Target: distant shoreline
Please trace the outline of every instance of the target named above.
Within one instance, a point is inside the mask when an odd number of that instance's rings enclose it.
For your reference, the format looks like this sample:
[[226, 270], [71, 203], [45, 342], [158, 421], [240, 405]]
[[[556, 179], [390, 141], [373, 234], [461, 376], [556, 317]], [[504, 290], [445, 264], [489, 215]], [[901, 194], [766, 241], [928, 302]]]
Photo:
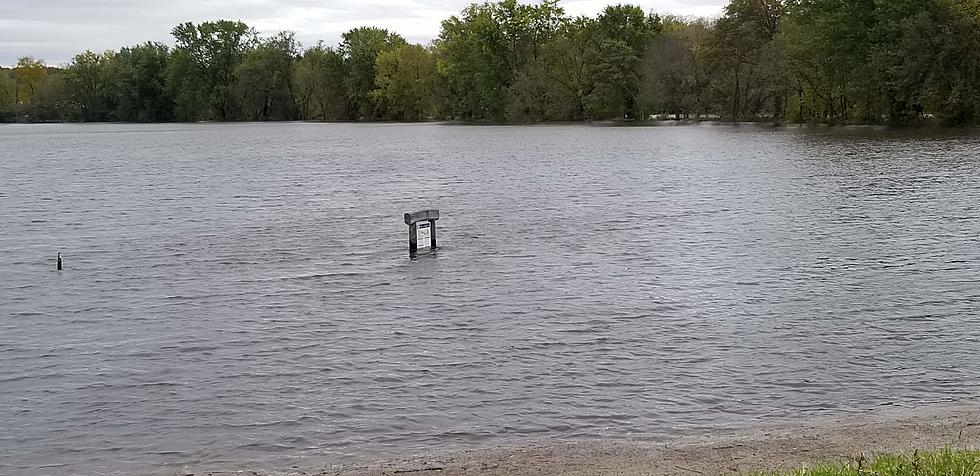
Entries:
[[183, 471], [178, 474], [207, 474], [211, 476], [229, 476], [241, 473], [264, 476], [350, 476], [404, 474], [419, 475], [471, 475], [492, 476], [518, 474], [542, 475], [557, 474], [585, 475], [608, 474], [624, 475], [745, 474], [755, 471], [791, 470], [806, 465], [841, 462], [864, 456], [934, 450], [948, 447], [970, 449], [980, 448], [980, 401], [964, 401], [952, 403], [930, 404], [914, 407], [886, 407], [870, 412], [803, 419], [790, 423], [763, 424], [743, 429], [720, 429], [712, 434], [667, 441], [603, 440], [574, 442], [546, 441], [529, 445], [439, 452], [375, 461], [338, 465], [331, 464], [287, 470], [259, 470], [248, 468], [230, 468], [218, 471]]
[[0, 122], [0, 126], [21, 125], [202, 125], [213, 124], [217, 125], [294, 124], [358, 125], [436, 125], [470, 127], [499, 127], [572, 126], [613, 127], [669, 127], [706, 125], [711, 126], [742, 126], [788, 128], [862, 129], [899, 130], [979, 130], [977, 126], [964, 125], [960, 126], [947, 126], [936, 123], [927, 123], [898, 125], [863, 123], [805, 123], [762, 121], [738, 121], [681, 119], [683, 120], [653, 120], [629, 122], [625, 121], [558, 121], [522, 123], [506, 122], [446, 120], [418, 121], [329, 121], [307, 120], [275, 121], [209, 121], [173, 122], [75, 121], [11, 122]]

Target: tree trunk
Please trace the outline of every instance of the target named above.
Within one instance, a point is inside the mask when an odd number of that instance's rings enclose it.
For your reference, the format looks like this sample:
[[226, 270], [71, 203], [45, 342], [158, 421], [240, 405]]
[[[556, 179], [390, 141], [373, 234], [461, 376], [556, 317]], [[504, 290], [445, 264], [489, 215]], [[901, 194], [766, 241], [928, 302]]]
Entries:
[[737, 123], [738, 119], [738, 110], [740, 99], [740, 93], [741, 89], [740, 82], [740, 65], [737, 64], [735, 68], [735, 77], [734, 92], [732, 104], [732, 121]]

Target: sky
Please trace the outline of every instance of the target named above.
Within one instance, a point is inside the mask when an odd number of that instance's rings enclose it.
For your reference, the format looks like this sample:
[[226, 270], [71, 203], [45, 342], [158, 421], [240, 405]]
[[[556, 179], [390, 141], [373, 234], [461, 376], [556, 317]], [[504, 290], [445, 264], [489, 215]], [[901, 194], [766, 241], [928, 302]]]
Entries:
[[[35, 56], [54, 66], [65, 65], [75, 54], [88, 50], [100, 52], [150, 41], [174, 44], [170, 32], [175, 25], [187, 21], [199, 22], [220, 19], [242, 20], [265, 34], [286, 30], [295, 31], [299, 40], [308, 47], [320, 40], [335, 45], [343, 32], [357, 26], [377, 26], [393, 30], [412, 42], [427, 43], [437, 37], [441, 20], [459, 12], [475, 0], [0, 0], [0, 65], [11, 66], [21, 56]], [[611, 2], [637, 4], [649, 11], [688, 16], [719, 16], [727, 0], [563, 0], [559, 3], [569, 15], [594, 15]]]

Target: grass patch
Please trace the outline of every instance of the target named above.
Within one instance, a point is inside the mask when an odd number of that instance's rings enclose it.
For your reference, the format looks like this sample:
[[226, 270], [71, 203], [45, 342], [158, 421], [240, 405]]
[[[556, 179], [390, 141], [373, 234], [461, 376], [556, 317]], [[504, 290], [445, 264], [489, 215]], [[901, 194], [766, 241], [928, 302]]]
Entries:
[[881, 455], [872, 460], [862, 458], [842, 465], [828, 465], [805, 468], [791, 472], [755, 473], [755, 476], [969, 476], [980, 475], [980, 451], [972, 451], [947, 449], [935, 452], [919, 452], [903, 455]]

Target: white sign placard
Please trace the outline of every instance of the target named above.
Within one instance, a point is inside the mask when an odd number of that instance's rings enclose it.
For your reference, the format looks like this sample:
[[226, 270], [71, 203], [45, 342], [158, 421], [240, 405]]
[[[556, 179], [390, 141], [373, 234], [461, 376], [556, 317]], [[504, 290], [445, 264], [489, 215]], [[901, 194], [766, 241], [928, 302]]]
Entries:
[[417, 240], [419, 247], [426, 247], [430, 246], [431, 236], [431, 232], [430, 223], [427, 222], [423, 223], [417, 223]]

